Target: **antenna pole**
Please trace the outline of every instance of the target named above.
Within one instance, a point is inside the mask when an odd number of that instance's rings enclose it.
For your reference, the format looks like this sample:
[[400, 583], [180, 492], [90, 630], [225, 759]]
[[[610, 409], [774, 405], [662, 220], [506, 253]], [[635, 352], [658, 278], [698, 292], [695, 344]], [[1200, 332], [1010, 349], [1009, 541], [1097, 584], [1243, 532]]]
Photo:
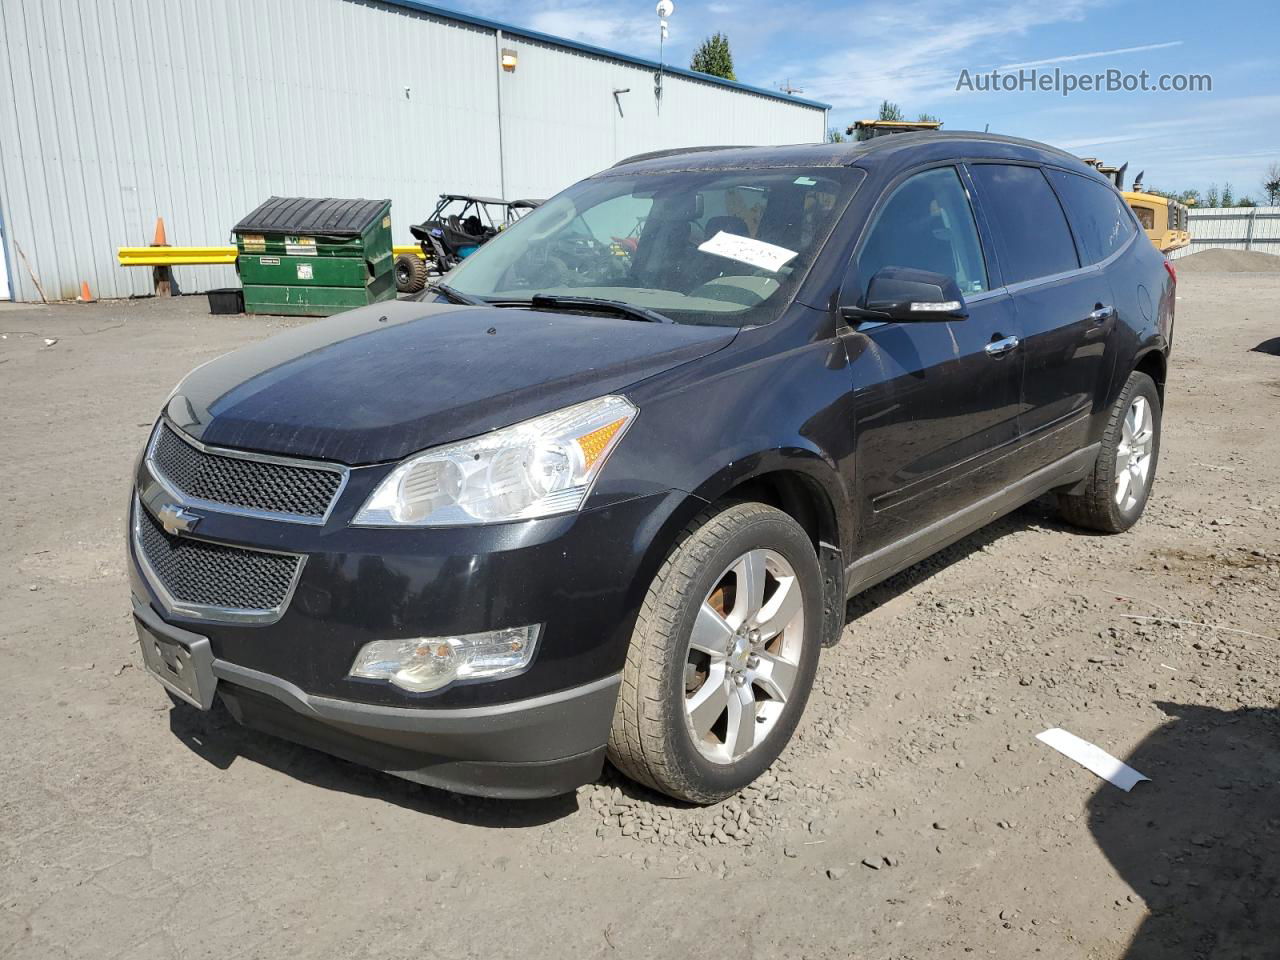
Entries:
[[659, 21], [659, 65], [655, 77], [654, 93], [659, 113], [663, 90], [663, 79], [665, 66], [664, 51], [664, 44], [668, 34], [668, 19], [674, 11], [674, 3], [670, 0], [658, 0], [655, 8]]

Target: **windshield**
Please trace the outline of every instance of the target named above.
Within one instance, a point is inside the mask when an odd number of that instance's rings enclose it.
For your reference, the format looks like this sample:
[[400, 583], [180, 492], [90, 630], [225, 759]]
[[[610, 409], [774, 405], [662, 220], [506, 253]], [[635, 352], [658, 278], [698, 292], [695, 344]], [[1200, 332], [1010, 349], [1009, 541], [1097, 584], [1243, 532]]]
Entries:
[[467, 258], [444, 278], [447, 285], [464, 294], [496, 301], [528, 301], [534, 296], [591, 297], [619, 301], [660, 313], [678, 322], [739, 326], [763, 324], [775, 318], [790, 299], [847, 203], [861, 175], [849, 169], [785, 169], [609, 175], [581, 182], [542, 205]]

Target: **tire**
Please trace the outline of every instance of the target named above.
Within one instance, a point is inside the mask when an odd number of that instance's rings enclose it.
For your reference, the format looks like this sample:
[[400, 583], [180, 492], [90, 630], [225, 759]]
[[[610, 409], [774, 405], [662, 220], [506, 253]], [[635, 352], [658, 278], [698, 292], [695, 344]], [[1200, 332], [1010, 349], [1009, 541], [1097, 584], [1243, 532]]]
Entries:
[[426, 285], [428, 274], [428, 267], [425, 259], [413, 254], [400, 254], [396, 258], [394, 267], [397, 291], [401, 293], [414, 293], [422, 290]]
[[[807, 702], [819, 658], [823, 616], [823, 583], [813, 545], [804, 530], [788, 515], [761, 503], [739, 503], [703, 512], [683, 531], [648, 590], [631, 639], [608, 745], [608, 755], [615, 767], [630, 778], [680, 800], [696, 803], [714, 803], [745, 788], [770, 766], [790, 740]], [[751, 613], [753, 592], [761, 601], [758, 616]], [[762, 584], [755, 592], [746, 585]]]
[[[1068, 522], [1079, 527], [1110, 533], [1121, 533], [1133, 526], [1141, 516], [1148, 501], [1155, 476], [1160, 447], [1161, 411], [1160, 395], [1155, 383], [1147, 374], [1134, 371], [1111, 409], [1094, 470], [1086, 480], [1083, 492], [1078, 494], [1058, 494], [1059, 513]], [[1135, 448], [1129, 437], [1134, 420], [1134, 410], [1140, 410], [1139, 437], [1149, 430], [1149, 440]], [[1129, 468], [1127, 484], [1120, 467], [1121, 458], [1136, 466]]]

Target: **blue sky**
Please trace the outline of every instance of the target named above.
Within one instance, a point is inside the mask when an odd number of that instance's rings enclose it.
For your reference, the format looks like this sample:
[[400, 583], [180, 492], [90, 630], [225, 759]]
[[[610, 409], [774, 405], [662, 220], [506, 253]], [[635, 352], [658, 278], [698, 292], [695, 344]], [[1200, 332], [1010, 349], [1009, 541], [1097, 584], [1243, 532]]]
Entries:
[[[667, 61], [686, 66], [694, 47], [716, 29], [729, 36], [740, 81], [775, 88], [788, 81], [807, 97], [833, 104], [831, 123], [842, 128], [855, 119], [873, 116], [881, 99], [894, 100], [912, 118], [921, 111], [940, 116], [948, 129], [984, 129], [1046, 141], [1077, 153], [1130, 164], [1130, 176], [1144, 168], [1148, 185], [1174, 190], [1230, 182], [1236, 194], [1258, 197], [1265, 167], [1280, 158], [1280, 5], [1274, 0], [1136, 2], [1132, 0], [815, 0], [677, 0], [667, 47]], [[657, 58], [657, 18], [650, 0], [611, 2], [583, 0], [445, 0], [443, 5], [649, 58]], [[994, 93], [955, 91], [961, 69], [975, 73], [1014, 64], [1093, 73], [1113, 67], [1128, 72], [1211, 74], [1213, 92], [1183, 93]]]

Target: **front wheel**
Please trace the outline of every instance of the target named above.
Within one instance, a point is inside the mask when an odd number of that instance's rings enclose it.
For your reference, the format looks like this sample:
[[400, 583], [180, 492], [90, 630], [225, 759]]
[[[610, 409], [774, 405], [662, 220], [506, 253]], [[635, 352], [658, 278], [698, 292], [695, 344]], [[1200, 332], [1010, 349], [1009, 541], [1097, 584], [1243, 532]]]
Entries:
[[744, 788], [768, 768], [790, 740], [810, 694], [821, 644], [822, 582], [814, 547], [803, 529], [789, 516], [762, 503], [740, 503], [702, 514], [683, 532], [649, 589], [633, 633], [609, 741], [609, 760], [626, 775], [673, 797], [700, 804], [718, 801]]
[[1076, 495], [1059, 494], [1059, 511], [1067, 521], [1078, 526], [1110, 533], [1118, 533], [1129, 529], [1142, 515], [1154, 481], [1160, 448], [1161, 406], [1158, 388], [1149, 375], [1134, 371], [1112, 407], [1093, 473], [1086, 481], [1084, 491]]

